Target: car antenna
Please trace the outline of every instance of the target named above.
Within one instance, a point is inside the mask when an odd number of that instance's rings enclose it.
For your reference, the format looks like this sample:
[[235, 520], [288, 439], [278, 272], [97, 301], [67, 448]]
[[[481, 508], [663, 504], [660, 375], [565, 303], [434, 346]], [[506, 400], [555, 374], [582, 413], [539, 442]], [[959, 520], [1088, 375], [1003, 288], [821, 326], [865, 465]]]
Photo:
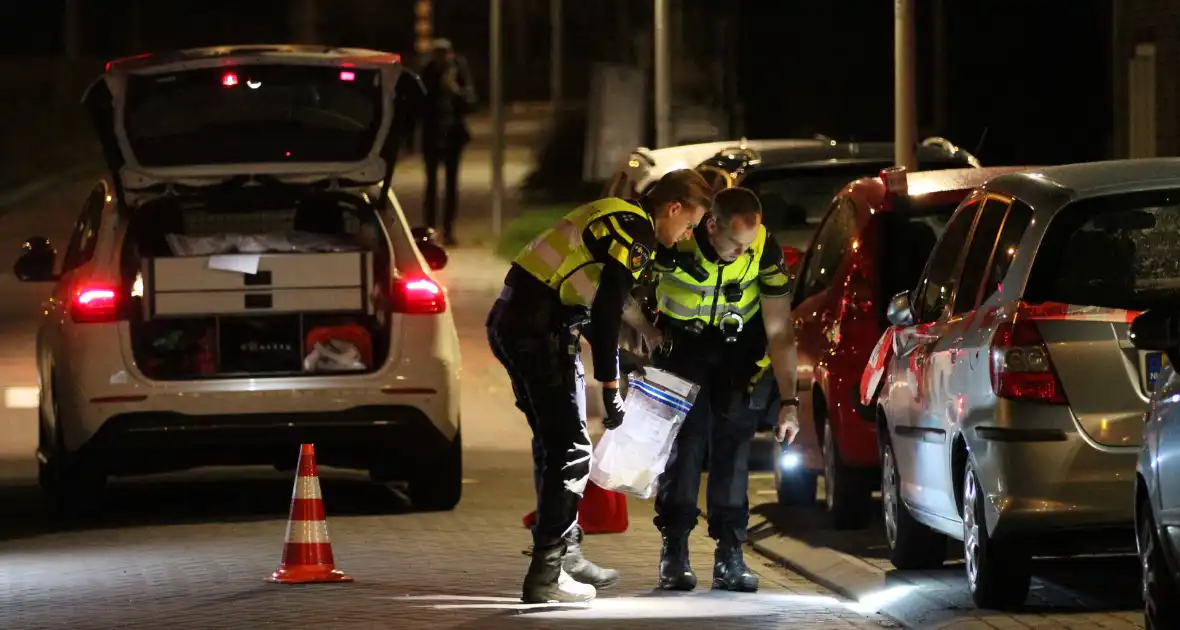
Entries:
[[985, 127], [977, 144], [972, 153], [972, 154], [977, 156], [981, 151], [985, 141], [989, 128], [990, 127]]

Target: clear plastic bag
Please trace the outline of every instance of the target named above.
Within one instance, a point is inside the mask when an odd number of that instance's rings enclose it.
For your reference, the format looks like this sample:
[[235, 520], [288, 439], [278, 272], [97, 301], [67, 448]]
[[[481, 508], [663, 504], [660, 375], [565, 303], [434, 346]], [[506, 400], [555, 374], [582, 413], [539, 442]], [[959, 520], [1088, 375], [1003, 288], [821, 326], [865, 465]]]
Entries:
[[643, 377], [633, 375], [630, 379], [623, 423], [619, 428], [606, 431], [599, 441], [594, 451], [590, 479], [601, 488], [629, 494], [642, 499], [648, 499], [654, 494], [659, 477], [663, 472], [678, 432], [700, 389], [698, 385], [665, 371], [647, 367]]

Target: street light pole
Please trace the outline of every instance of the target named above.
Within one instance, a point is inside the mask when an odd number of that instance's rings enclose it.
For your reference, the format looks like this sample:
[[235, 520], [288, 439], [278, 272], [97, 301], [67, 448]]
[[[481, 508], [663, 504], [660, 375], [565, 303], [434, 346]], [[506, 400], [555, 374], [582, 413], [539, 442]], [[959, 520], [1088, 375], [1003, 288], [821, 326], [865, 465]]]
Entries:
[[77, 59], [81, 53], [81, 30], [80, 26], [81, 18], [80, 14], [81, 8], [81, 0], [67, 0], [66, 5], [66, 10], [63, 27], [64, 29], [64, 45], [66, 57], [72, 60]]
[[550, 96], [552, 108], [555, 114], [561, 111], [563, 104], [563, 18], [562, 0], [550, 0], [551, 44], [550, 73]]
[[916, 142], [915, 60], [914, 33], [914, 12], [911, 0], [895, 0], [895, 166], [904, 166], [912, 171], [916, 166], [915, 146]]
[[671, 145], [671, 72], [668, 25], [669, 15], [668, 0], [655, 0], [654, 13], [654, 79], [655, 95], [654, 100], [656, 148], [663, 148]]
[[491, 205], [493, 228], [493, 235], [498, 238], [502, 229], [502, 209], [504, 193], [504, 135], [502, 37], [502, 0], [490, 0], [490, 31], [489, 35], [490, 47], [489, 55], [490, 65], [489, 80], [490, 86], [489, 91], [492, 127], [491, 182]]
[[316, 44], [317, 36], [318, 12], [315, 0], [297, 0], [292, 16], [293, 28], [297, 41], [302, 44]]

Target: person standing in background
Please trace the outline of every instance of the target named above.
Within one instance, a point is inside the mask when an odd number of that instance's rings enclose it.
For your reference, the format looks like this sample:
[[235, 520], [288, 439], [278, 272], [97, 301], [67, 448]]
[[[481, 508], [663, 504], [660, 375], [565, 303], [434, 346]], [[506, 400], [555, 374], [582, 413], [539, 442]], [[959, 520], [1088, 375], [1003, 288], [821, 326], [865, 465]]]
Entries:
[[454, 222], [457, 214], [458, 194], [458, 173], [463, 150], [471, 138], [466, 119], [476, 104], [475, 91], [466, 59], [455, 52], [449, 40], [440, 38], [433, 41], [432, 53], [422, 68], [421, 77], [426, 93], [422, 116], [422, 150], [426, 171], [424, 210], [426, 224], [433, 229], [438, 226], [438, 170], [441, 163], [444, 170], [444, 209], [442, 224], [445, 245], [456, 245]]

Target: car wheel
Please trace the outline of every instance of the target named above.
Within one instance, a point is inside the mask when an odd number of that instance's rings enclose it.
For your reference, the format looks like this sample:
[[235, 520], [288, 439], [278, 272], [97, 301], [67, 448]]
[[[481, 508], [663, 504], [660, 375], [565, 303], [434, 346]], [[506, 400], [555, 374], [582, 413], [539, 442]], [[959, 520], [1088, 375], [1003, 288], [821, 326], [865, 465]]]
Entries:
[[1145, 501], [1140, 503], [1137, 533], [1138, 548], [1142, 571], [1142, 588], [1146, 629], [1151, 630], [1161, 630], [1167, 628], [1180, 628], [1180, 590], [1169, 568], [1164, 550], [1158, 538], [1150, 504]]
[[[69, 453], [65, 448], [59, 423], [55, 428], [51, 437], [48, 433], [46, 420], [39, 418], [38, 452], [43, 456], [38, 458], [38, 481], [51, 512], [63, 517], [79, 517], [99, 511], [106, 484], [106, 473], [82, 457]], [[54, 400], [54, 417], [60, 418]]]
[[921, 570], [938, 568], [944, 564], [947, 556], [947, 543], [946, 536], [927, 527], [913, 518], [901, 498], [900, 477], [892, 444], [887, 442], [883, 445], [882, 462], [882, 497], [884, 521], [891, 563], [899, 570]]
[[461, 434], [457, 432], [454, 439], [443, 455], [436, 459], [428, 460], [434, 466], [427, 466], [421, 463], [417, 466], [413, 478], [409, 481], [408, 497], [415, 508], [427, 511], [446, 511], [454, 509], [460, 501], [462, 493], [462, 457]]
[[962, 519], [963, 523], [963, 542], [965, 565], [969, 587], [975, 604], [982, 609], [1003, 609], [1021, 604], [1027, 599], [1031, 580], [1031, 557], [1026, 550], [1017, 545], [991, 539], [986, 525], [983, 495], [973, 463], [968, 459], [964, 475]]
[[826, 509], [832, 520], [832, 527], [837, 530], [861, 529], [867, 527], [872, 507], [872, 470], [848, 466], [842, 462], [831, 422], [828, 418], [824, 425], [824, 435], [823, 444]]

